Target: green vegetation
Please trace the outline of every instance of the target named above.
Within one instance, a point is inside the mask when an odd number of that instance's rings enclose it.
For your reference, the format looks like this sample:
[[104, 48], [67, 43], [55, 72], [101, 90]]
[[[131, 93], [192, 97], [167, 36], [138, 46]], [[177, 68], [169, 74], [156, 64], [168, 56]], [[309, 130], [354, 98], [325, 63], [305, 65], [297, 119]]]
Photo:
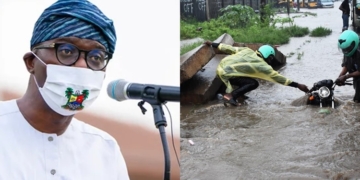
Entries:
[[[308, 27], [300, 27], [294, 23], [294, 18], [304, 17], [309, 15], [316, 16], [316, 13], [304, 13], [290, 17], [283, 18], [275, 17], [275, 10], [268, 5], [264, 7], [263, 11], [258, 14], [254, 12], [254, 11], [251, 7], [238, 4], [239, 5], [230, 5], [225, 8], [220, 9], [221, 14], [218, 18], [203, 22], [198, 22], [193, 19], [180, 19], [180, 38], [181, 40], [199, 37], [205, 40], [209, 40], [213, 41], [223, 34], [226, 33], [231, 35], [235, 42], [250, 43], [258, 43], [274, 45], [287, 44], [291, 37], [302, 37], [309, 35], [310, 31]], [[203, 42], [200, 42], [181, 47], [181, 55], [191, 50], [201, 44]], [[318, 28], [313, 31], [317, 35], [319, 30]], [[322, 32], [326, 32], [324, 27]], [[261, 18], [260, 14], [264, 14]]]
[[201, 41], [200, 41], [187, 45], [185, 45], [181, 47], [180, 55], [186, 54], [185, 53], [190, 51], [199, 46], [204, 42]]
[[[274, 11], [278, 13], [287, 13], [287, 8], [274, 8]], [[290, 9], [290, 13], [296, 13], [297, 11], [295, 9], [291, 8]]]
[[300, 60], [304, 54], [304, 52], [299, 53], [298, 51], [297, 58], [299, 60]]
[[285, 56], [289, 58], [292, 57], [295, 53], [294, 52], [290, 52], [290, 53]]
[[332, 30], [328, 28], [323, 27], [319, 26], [321, 27], [318, 27], [311, 31], [310, 36], [313, 37], [321, 37], [329, 35], [332, 33]]
[[285, 28], [284, 29], [285, 33], [290, 35], [292, 37], [302, 37], [308, 34], [309, 34], [309, 29], [306, 27], [302, 27], [295, 25]]
[[313, 16], [317, 16], [317, 14], [315, 13], [309, 12], [305, 12], [304, 14], [305, 16], [309, 15]]
[[[180, 39], [188, 39], [198, 37], [205, 39], [214, 40], [223, 34], [228, 33], [233, 37], [235, 41], [247, 43], [257, 43], [280, 44], [284, 44], [288, 42], [290, 37], [294, 36], [299, 37], [307, 35], [309, 32], [307, 28], [296, 26], [293, 22], [293, 18], [275, 18], [275, 10], [266, 5], [263, 11], [264, 16], [261, 18], [259, 14], [256, 14], [251, 7], [238, 4], [239, 5], [230, 5], [225, 8], [219, 9], [222, 15], [215, 19], [203, 22], [198, 22], [192, 19], [181, 20], [180, 25], [181, 29], [180, 34]], [[280, 23], [282, 27], [276, 27]]]

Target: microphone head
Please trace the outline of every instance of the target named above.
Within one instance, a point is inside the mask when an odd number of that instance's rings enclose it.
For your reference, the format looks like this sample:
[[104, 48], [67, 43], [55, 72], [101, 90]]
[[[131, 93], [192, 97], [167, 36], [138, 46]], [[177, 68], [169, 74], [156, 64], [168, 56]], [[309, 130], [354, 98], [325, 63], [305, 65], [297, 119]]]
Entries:
[[120, 101], [127, 100], [128, 98], [126, 94], [126, 91], [129, 84], [128, 82], [122, 79], [118, 79], [120, 80], [116, 80], [112, 81], [108, 84], [107, 91], [109, 97], [118, 101]]

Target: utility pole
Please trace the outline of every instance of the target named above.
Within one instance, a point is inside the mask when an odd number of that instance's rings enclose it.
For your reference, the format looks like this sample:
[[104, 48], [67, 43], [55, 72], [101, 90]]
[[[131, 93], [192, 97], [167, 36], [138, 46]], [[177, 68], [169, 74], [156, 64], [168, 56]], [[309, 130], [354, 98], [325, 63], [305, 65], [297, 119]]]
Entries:
[[210, 12], [209, 7], [209, 0], [206, 0], [206, 20], [209, 21], [210, 19], [210, 13], [209, 10]]
[[264, 9], [266, 4], [266, 0], [261, 0], [260, 3], [260, 16], [261, 22], [264, 22], [264, 19], [267, 18], [263, 16], [265, 16], [265, 11], [264, 13], [265, 9]]
[[289, 17], [290, 11], [290, 4], [289, 0], [287, 0], [287, 11]]
[[297, 11], [300, 12], [300, 0], [297, 0]]

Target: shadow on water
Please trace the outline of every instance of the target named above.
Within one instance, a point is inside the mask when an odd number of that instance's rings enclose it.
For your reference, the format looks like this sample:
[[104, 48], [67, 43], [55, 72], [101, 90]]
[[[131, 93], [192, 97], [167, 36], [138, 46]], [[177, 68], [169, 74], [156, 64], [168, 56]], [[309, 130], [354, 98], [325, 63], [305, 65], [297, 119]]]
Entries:
[[[360, 116], [359, 105], [351, 102], [354, 90], [351, 86], [335, 88], [335, 94], [342, 102], [340, 106], [335, 109], [310, 106], [292, 106], [291, 103], [296, 99], [302, 97], [304, 93], [294, 88], [278, 85], [260, 80], [259, 88], [247, 94], [250, 98], [246, 101], [246, 105], [239, 107], [225, 107], [214, 102], [201, 106], [194, 107], [186, 106], [181, 106], [181, 179], [194, 180], [213, 180], [224, 179], [228, 180], [245, 179], [360, 179]], [[323, 79], [334, 79], [340, 74], [342, 54], [337, 50], [336, 41], [341, 32], [341, 14], [337, 8], [308, 10], [318, 14], [318, 16], [295, 19], [297, 25], [309, 27], [311, 29], [320, 26], [331, 28], [333, 32], [330, 36], [319, 38], [304, 37], [300, 38], [293, 38], [289, 44], [280, 46], [279, 50], [285, 54], [292, 53], [304, 52], [302, 59], [291, 57], [287, 59], [287, 65], [279, 72], [292, 80], [306, 84], [309, 88], [316, 82]], [[339, 6], [341, 2], [335, 2], [335, 7]], [[193, 140], [194, 144], [190, 145], [189, 140]], [[324, 109], [328, 111], [320, 111]]]

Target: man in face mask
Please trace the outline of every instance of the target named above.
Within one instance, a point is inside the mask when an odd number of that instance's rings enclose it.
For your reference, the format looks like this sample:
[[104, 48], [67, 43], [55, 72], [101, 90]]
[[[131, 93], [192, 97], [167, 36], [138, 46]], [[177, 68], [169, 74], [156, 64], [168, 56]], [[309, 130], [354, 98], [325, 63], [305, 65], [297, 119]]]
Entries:
[[36, 22], [31, 40], [31, 51], [25, 54], [23, 58], [27, 69], [30, 74], [29, 84], [26, 93], [19, 99], [0, 102], [0, 163], [0, 179], [14, 179], [18, 180], [33, 179], [76, 179], [97, 180], [101, 179], [112, 180], [129, 179], [126, 165], [118, 144], [114, 138], [105, 132], [82, 122], [72, 117], [78, 112], [90, 106], [98, 96], [104, 80], [106, 67], [111, 59], [115, 49], [116, 35], [113, 22], [107, 17], [93, 4], [85, 0], [59, 0], [46, 9]]

